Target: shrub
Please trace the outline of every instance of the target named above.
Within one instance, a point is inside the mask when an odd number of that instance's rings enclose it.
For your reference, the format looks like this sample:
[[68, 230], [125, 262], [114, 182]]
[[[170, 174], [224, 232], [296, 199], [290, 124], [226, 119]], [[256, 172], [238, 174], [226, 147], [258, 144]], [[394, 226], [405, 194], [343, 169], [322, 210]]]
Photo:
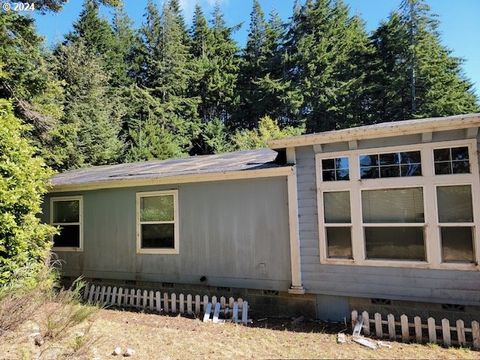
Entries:
[[30, 269], [22, 281], [35, 279], [35, 274], [41, 269], [49, 253], [51, 243], [50, 236], [56, 231], [53, 227], [41, 223], [37, 215], [40, 211], [40, 205], [45, 192], [48, 179], [52, 174], [40, 157], [36, 156], [36, 149], [21, 135], [29, 129], [14, 116], [11, 103], [4, 99], [0, 99], [0, 286], [4, 286], [15, 278], [19, 278], [19, 269]]

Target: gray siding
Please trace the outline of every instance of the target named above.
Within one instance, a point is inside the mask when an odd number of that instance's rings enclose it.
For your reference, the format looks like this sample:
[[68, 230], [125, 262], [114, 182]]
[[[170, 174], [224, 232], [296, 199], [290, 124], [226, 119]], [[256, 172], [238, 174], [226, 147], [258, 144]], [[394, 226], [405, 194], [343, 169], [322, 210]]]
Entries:
[[[315, 157], [313, 146], [296, 148], [299, 214], [299, 225], [303, 282], [307, 293], [356, 297], [382, 298], [447, 303], [480, 305], [480, 271], [462, 271], [400, 268], [320, 264], [319, 251], [319, 241], [316, 194]], [[359, 142], [359, 148], [404, 145], [422, 141], [419, 135], [364, 141]], [[434, 134], [433, 141], [453, 140], [464, 138], [464, 130]], [[328, 151], [348, 149], [347, 144], [336, 144], [323, 149]]]
[[[49, 219], [49, 196], [83, 195], [84, 209], [84, 251], [80, 253], [68, 252], [58, 252], [59, 258], [65, 261], [63, 269], [65, 275], [74, 276], [82, 274], [87, 277], [98, 278], [200, 284], [200, 276], [207, 276], [207, 285], [283, 290], [287, 290], [291, 283], [287, 194], [287, 177], [182, 184], [177, 186], [156, 186], [89, 191], [48, 195], [44, 204], [44, 219]], [[178, 255], [158, 255], [136, 254], [135, 198], [136, 192], [161, 190], [178, 189], [179, 197], [180, 238]]]

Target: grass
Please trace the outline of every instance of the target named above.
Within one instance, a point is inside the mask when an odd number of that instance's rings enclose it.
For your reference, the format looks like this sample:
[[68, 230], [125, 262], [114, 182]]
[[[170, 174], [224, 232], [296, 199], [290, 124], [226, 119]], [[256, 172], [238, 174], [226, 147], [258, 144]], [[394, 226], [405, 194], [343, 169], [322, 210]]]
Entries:
[[[372, 350], [352, 342], [349, 336], [346, 344], [336, 344], [336, 334], [339, 329], [314, 322], [307, 322], [297, 325], [292, 325], [290, 320], [268, 320], [254, 323], [248, 327], [229, 323], [221, 324], [204, 323], [197, 319], [105, 309], [101, 309], [93, 317], [74, 326], [67, 331], [68, 336], [50, 341], [50, 347], [68, 345], [71, 352], [62, 352], [59, 358], [92, 359], [94, 354], [97, 359], [113, 359], [112, 352], [117, 345], [124, 350], [128, 347], [135, 350], [134, 358], [140, 359], [233, 358], [379, 358], [466, 359], [480, 358], [480, 352], [456, 348], [445, 349], [436, 345], [406, 344], [391, 342], [392, 348], [384, 348]], [[0, 359], [25, 359], [38, 357], [39, 350], [28, 337], [23, 335], [17, 329], [16, 336], [0, 338]], [[52, 359], [44, 352], [44, 358]]]

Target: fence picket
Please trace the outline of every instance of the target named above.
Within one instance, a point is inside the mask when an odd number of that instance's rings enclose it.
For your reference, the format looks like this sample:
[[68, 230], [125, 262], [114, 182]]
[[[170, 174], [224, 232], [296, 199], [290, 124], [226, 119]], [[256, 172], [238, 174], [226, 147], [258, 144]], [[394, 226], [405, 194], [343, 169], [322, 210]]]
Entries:
[[458, 342], [458, 344], [461, 346], [465, 346], [466, 344], [465, 329], [463, 320], [460, 319], [456, 321], [457, 338]]
[[160, 291], [156, 291], [155, 294], [155, 299], [156, 311], [160, 312], [162, 310], [161, 305], [161, 296]]
[[135, 291], [136, 290], [132, 289], [131, 288], [130, 293], [129, 305], [133, 307], [135, 306]]
[[375, 313], [374, 317], [375, 319], [375, 327], [376, 335], [378, 338], [382, 338], [383, 336], [382, 322], [381, 315], [380, 313]]
[[419, 316], [415, 316], [414, 318], [415, 334], [416, 342], [421, 343], [423, 338], [422, 329], [421, 319]]
[[222, 296], [220, 299], [221, 309], [225, 309], [226, 307], [226, 298]]
[[238, 323], [238, 302], [234, 302], [233, 308], [233, 312], [232, 321], [236, 323], [237, 321]]
[[238, 304], [238, 308], [240, 312], [243, 310], [243, 300], [242, 298], [238, 298], [237, 302]]
[[91, 303], [93, 302], [93, 298], [95, 290], [95, 285], [92, 284], [90, 288], [89, 293], [88, 302]]
[[177, 294], [173, 293], [171, 295], [171, 311], [172, 313], [176, 313], [177, 308], [176, 295]]
[[233, 308], [234, 304], [235, 301], [233, 297], [230, 297], [229, 300], [229, 307], [232, 308]]
[[117, 306], [121, 306], [122, 305], [123, 295], [123, 288], [121, 287], [119, 287], [117, 296], [117, 300], [116, 304]]
[[450, 327], [449, 320], [447, 319], [442, 319], [441, 323], [442, 323], [443, 342], [445, 346], [449, 347], [450, 345], [451, 347], [451, 340]]
[[117, 288], [115, 285], [112, 290], [110, 304], [114, 306], [116, 305], [117, 289]]
[[396, 340], [395, 319], [393, 314], [388, 314], [387, 317], [388, 324], [388, 328], [389, 336], [390, 340]]
[[149, 293], [149, 310], [152, 311], [154, 310], [154, 294], [153, 290], [150, 290]]
[[435, 319], [431, 317], [427, 320], [428, 325], [429, 341], [429, 342], [434, 343], [438, 342], [437, 341], [436, 328]]
[[95, 303], [98, 303], [100, 298], [101, 287], [99, 286], [96, 287], [95, 296]]
[[182, 292], [179, 296], [179, 313], [181, 313], [181, 314], [185, 313], [185, 308], [184, 295]]
[[400, 318], [401, 325], [402, 339], [403, 342], [407, 342], [410, 340], [409, 327], [408, 319], [407, 315], [403, 314]]
[[367, 311], [363, 311], [362, 313], [363, 325], [363, 330], [365, 335], [370, 335], [370, 324], [369, 315]]
[[101, 289], [99, 301], [100, 304], [102, 304], [106, 301], [104, 301], [104, 297], [106, 292], [106, 287], [104, 286], [102, 286]]
[[479, 322], [477, 321], [472, 321], [471, 326], [472, 331], [472, 335], [473, 345], [474, 349], [480, 349], [480, 329]]
[[84, 289], [83, 296], [83, 300], [86, 301], [87, 301], [90, 288], [89, 284], [86, 284], [85, 288]]
[[351, 314], [351, 324], [352, 328], [354, 328], [357, 322], [358, 318], [358, 312], [355, 310], [353, 310]]
[[169, 311], [169, 304], [168, 293], [164, 293], [163, 298], [164, 307], [163, 309], [167, 314]]
[[195, 314], [200, 314], [200, 308], [201, 304], [200, 299], [200, 295], [196, 295], [195, 298]]
[[142, 293], [140, 289], [138, 289], [136, 293], [136, 297], [135, 306], [137, 307], [141, 307], [141, 303]]
[[191, 315], [193, 313], [192, 308], [192, 296], [193, 295], [189, 294], [187, 296], [187, 314]]
[[209, 303], [208, 296], [206, 295], [204, 295], [203, 300], [203, 310], [205, 311], [206, 308], [208, 303]]
[[248, 322], [248, 301], [244, 301], [243, 303], [242, 312], [242, 323], [247, 324]]
[[217, 302], [217, 297], [216, 296], [212, 296], [212, 302], [211, 300], [212, 304], [213, 308], [216, 304]]
[[142, 300], [142, 306], [143, 308], [147, 308], [148, 297], [148, 293], [146, 289], [145, 291], [144, 289], [142, 298], [143, 302]]

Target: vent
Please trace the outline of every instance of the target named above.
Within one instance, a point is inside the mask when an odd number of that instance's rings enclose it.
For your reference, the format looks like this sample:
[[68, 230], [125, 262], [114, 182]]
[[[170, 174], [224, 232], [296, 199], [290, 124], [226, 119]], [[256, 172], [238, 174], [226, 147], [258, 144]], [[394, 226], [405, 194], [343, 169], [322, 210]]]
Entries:
[[465, 307], [464, 305], [454, 304], [443, 304], [441, 305], [443, 310], [452, 311], [466, 312], [465, 311]]
[[218, 291], [222, 291], [229, 292], [231, 291], [231, 288], [229, 287], [216, 287], [217, 292]]
[[266, 295], [273, 296], [277, 296], [279, 295], [279, 291], [273, 290], [263, 290], [263, 294]]
[[392, 303], [393, 302], [389, 299], [373, 298], [372, 297], [371, 302], [372, 304], [377, 305], [391, 305]]
[[162, 282], [162, 287], [167, 288], [172, 288], [174, 287], [174, 283], [168, 282]]

